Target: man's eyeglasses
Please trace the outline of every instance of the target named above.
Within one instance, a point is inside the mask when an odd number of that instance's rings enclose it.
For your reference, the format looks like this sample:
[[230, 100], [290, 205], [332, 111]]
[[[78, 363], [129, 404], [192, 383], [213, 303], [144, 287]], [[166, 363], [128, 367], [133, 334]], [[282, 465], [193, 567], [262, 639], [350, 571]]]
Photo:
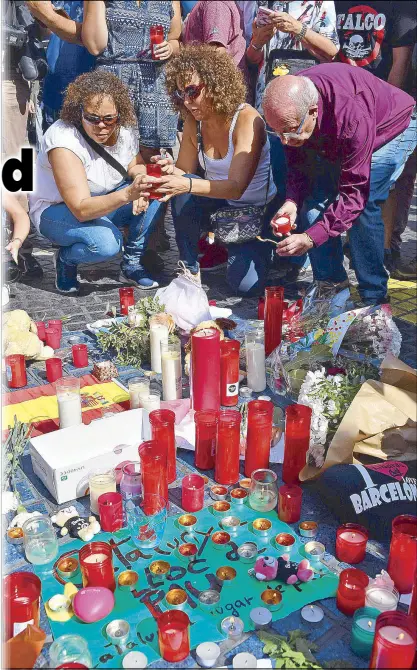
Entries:
[[195, 100], [199, 96], [205, 85], [206, 84], [201, 84], [197, 85], [191, 85], [187, 86], [182, 90], [178, 90], [174, 91], [174, 95], [175, 99], [179, 102], [184, 102], [187, 97], [190, 100]]
[[298, 139], [298, 137], [301, 133], [308, 114], [309, 112], [309, 108], [303, 117], [301, 122], [298, 128], [295, 132], [280, 133], [269, 129], [266, 123], [266, 130], [267, 134], [272, 135], [281, 139], [287, 141], [291, 139]]
[[112, 115], [100, 116], [96, 115], [88, 114], [83, 111], [82, 114], [83, 119], [88, 123], [92, 125], [98, 126], [101, 122], [105, 124], [106, 127], [110, 127], [114, 125], [118, 122], [120, 118], [120, 114]]

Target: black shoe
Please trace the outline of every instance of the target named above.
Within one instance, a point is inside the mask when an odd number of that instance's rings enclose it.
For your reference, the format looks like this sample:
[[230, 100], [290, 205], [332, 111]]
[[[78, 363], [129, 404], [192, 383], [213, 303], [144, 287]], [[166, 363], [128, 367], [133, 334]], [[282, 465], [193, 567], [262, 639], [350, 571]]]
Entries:
[[38, 261], [34, 258], [32, 254], [20, 254], [18, 260], [19, 268], [21, 272], [21, 278], [24, 280], [30, 279], [33, 280], [39, 280], [43, 278], [43, 271], [41, 266]]
[[403, 262], [399, 259], [398, 261], [394, 261], [392, 270], [390, 272], [390, 276], [394, 279], [402, 281], [411, 281], [417, 279], [417, 257], [407, 264]]
[[13, 283], [17, 282], [20, 278], [22, 273], [19, 267], [11, 257], [8, 251], [7, 253], [9, 257], [7, 257], [3, 260], [4, 274], [6, 283]]
[[164, 267], [164, 262], [162, 259], [154, 250], [148, 249], [142, 254], [140, 262], [144, 269], [151, 275], [155, 274], [159, 274], [163, 271]]
[[56, 275], [56, 279], [55, 284], [58, 291], [63, 294], [78, 294], [80, 288], [80, 284], [77, 280], [77, 266], [75, 265], [69, 264], [63, 261], [60, 256], [60, 252], [59, 251], [55, 259]]

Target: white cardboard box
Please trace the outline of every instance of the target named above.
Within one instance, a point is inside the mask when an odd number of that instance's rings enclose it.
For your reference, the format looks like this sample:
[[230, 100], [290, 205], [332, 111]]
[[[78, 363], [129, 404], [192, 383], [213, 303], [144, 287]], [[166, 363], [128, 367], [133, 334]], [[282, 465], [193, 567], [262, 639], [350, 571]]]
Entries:
[[115, 467], [123, 461], [139, 461], [138, 447], [142, 440], [142, 409], [136, 409], [114, 414], [110, 417], [94, 421], [87, 425], [82, 424], [30, 439], [30, 454], [34, 471], [55, 499], [60, 504], [85, 495], [88, 488], [88, 473], [95, 468]]

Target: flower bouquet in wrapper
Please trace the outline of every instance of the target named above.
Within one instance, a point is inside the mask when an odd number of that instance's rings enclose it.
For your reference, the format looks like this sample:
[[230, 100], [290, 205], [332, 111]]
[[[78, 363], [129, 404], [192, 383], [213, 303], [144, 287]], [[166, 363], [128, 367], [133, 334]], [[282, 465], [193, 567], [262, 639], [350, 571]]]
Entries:
[[351, 357], [355, 357], [358, 361], [367, 358], [374, 358], [382, 361], [388, 353], [398, 357], [401, 348], [402, 338], [401, 334], [392, 317], [392, 311], [390, 305], [384, 305], [368, 307], [353, 311], [356, 317], [349, 327], [343, 339], [343, 352]]

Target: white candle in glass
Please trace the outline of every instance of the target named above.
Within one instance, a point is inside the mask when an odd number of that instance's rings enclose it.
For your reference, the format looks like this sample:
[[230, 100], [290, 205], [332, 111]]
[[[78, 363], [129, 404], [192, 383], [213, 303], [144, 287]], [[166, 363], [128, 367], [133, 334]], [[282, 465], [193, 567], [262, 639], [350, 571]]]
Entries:
[[404, 629], [397, 626], [391, 625], [387, 625], [379, 629], [378, 634], [382, 639], [400, 646], [410, 645], [413, 643], [413, 639], [409, 632]]
[[98, 503], [98, 499], [101, 494], [109, 492], [116, 492], [116, 479], [114, 470], [110, 469], [111, 470], [99, 470], [89, 473], [90, 506], [91, 512], [97, 515], [99, 514]]
[[248, 386], [255, 392], [261, 392], [265, 390], [266, 386], [265, 354], [264, 337], [264, 332], [260, 331], [249, 331], [246, 335], [246, 360], [247, 382]]
[[395, 611], [397, 608], [399, 597], [399, 593], [394, 587], [374, 586], [369, 586], [365, 592], [365, 606], [377, 609], [381, 612], [390, 611]]
[[161, 357], [162, 379], [163, 399], [166, 401], [176, 400], [182, 398], [182, 381], [181, 358], [181, 349], [180, 340], [172, 342], [161, 342]]
[[140, 396], [149, 395], [149, 388], [150, 382], [149, 378], [143, 377], [136, 377], [129, 380], [128, 385], [129, 392], [130, 398], [130, 409], [136, 409], [141, 407]]
[[82, 424], [82, 415], [80, 391], [80, 379], [73, 377], [66, 377], [58, 380], [55, 383], [58, 406], [59, 421], [61, 429], [76, 425]]
[[96, 553], [88, 556], [84, 559], [85, 564], [86, 563], [93, 564], [102, 563], [102, 562], [107, 560], [107, 555], [103, 553]]
[[154, 372], [160, 373], [162, 372], [161, 361], [161, 342], [168, 342], [168, 335], [169, 335], [167, 326], [156, 322], [152, 317], [149, 322], [150, 326], [150, 337], [151, 359], [151, 367]]
[[147, 440], [151, 439], [151, 429], [149, 419], [149, 413], [154, 410], [160, 409], [160, 395], [154, 392], [150, 392], [147, 394], [140, 396], [140, 402], [142, 409], [142, 436], [143, 440]]

